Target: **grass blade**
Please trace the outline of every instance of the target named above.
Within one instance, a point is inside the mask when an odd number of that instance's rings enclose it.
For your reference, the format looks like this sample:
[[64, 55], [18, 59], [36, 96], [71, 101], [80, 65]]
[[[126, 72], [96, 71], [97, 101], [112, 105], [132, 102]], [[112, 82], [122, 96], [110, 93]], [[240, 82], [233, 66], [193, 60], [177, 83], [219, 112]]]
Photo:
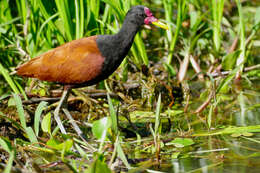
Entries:
[[51, 136], [51, 113], [50, 112], [48, 113], [44, 116], [42, 121], [41, 124], [42, 131], [50, 134]]
[[213, 40], [216, 51], [219, 51], [221, 44], [221, 24], [223, 13], [224, 4], [225, 0], [221, 0], [217, 1], [216, 0], [212, 0], [211, 8], [212, 12], [213, 20]]
[[111, 125], [112, 130], [114, 133], [115, 134], [119, 133], [118, 132], [117, 117], [117, 116], [116, 112], [112, 103], [112, 101], [108, 93], [107, 95], [109, 106], [109, 110], [111, 118], [112, 126]]
[[128, 162], [126, 157], [120, 144], [120, 138], [121, 137], [117, 136], [117, 140], [116, 141], [115, 146], [117, 150], [118, 155], [122, 161], [128, 169], [131, 169], [131, 167]]
[[0, 139], [0, 145], [2, 148], [3, 149], [9, 153], [9, 157], [8, 162], [5, 168], [3, 173], [10, 173], [11, 171], [11, 167], [12, 169], [13, 162], [15, 155], [15, 149], [14, 151], [11, 145], [11, 141], [10, 143], [7, 139], [5, 140], [1, 138]]
[[243, 64], [245, 63], [246, 59], [246, 51], [245, 30], [245, 26], [243, 14], [242, 7], [240, 0], [236, 0], [237, 8], [238, 8], [239, 18], [239, 26], [240, 44], [240, 48], [241, 52], [239, 57], [236, 62], [237, 66], [241, 65], [237, 75], [241, 73], [242, 73], [243, 69]]
[[10, 145], [11, 144], [8, 145], [9, 142], [10, 144], [9, 140], [7, 144], [7, 141], [6, 141], [1, 138], [0, 139], [0, 145], [2, 148], [3, 149], [7, 151], [9, 154], [12, 150], [12, 149]]
[[5, 168], [3, 173], [10, 173], [11, 171], [11, 167], [12, 169], [13, 162], [15, 155], [15, 153], [13, 149], [9, 154], [9, 157], [8, 162]]
[[71, 20], [69, 8], [68, 1], [66, 0], [55, 0], [59, 14], [62, 20], [64, 26], [64, 30], [67, 38], [69, 42], [70, 41], [74, 40], [73, 39], [73, 35], [72, 30], [73, 24], [72, 26]]
[[27, 127], [26, 124], [26, 120], [24, 111], [21, 99], [17, 94], [13, 94], [14, 99], [16, 104], [17, 109], [19, 118], [21, 123], [21, 127], [22, 126], [25, 131]]
[[36, 112], [35, 110], [34, 124], [34, 128], [36, 136], [38, 136], [39, 132], [40, 117], [42, 113], [43, 109], [44, 110], [48, 103], [43, 101], [37, 106]]
[[159, 95], [156, 108], [155, 119], [155, 135], [156, 133], [156, 136], [159, 131], [160, 119], [161, 105], [161, 94], [159, 94]]
[[[176, 29], [173, 39], [170, 44], [168, 59], [168, 64], [171, 64], [173, 56], [173, 52], [175, 48], [175, 47], [178, 37], [181, 27], [182, 22], [185, 15], [186, 1], [184, 0], [177, 0], [178, 10], [177, 18]], [[170, 20], [169, 22], [171, 22]]]
[[19, 94], [20, 93], [17, 87], [8, 73], [7, 70], [3, 67], [1, 63], [0, 64], [0, 71], [7, 82], [12, 89], [16, 94]]
[[80, 24], [79, 9], [78, 0], [75, 0], [75, 9], [76, 23], [76, 39], [79, 39], [80, 37]]
[[[39, 143], [38, 142], [37, 138], [32, 128], [31, 127], [27, 127], [25, 130], [28, 137], [31, 143]], [[40, 145], [36, 144], [36, 146], [38, 146]]]

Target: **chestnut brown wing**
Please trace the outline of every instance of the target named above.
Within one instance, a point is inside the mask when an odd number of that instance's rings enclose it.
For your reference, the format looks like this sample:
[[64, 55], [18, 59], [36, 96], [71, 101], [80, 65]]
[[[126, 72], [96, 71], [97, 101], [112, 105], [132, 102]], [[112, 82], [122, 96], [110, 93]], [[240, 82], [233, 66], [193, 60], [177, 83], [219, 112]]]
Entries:
[[97, 36], [92, 36], [90, 37], [84, 38], [77, 40], [72, 41], [61, 46], [51, 50], [37, 57], [22, 65], [17, 68], [17, 74], [22, 76], [29, 77], [37, 78], [41, 80], [56, 82], [67, 84], [77, 84], [84, 83], [93, 79], [100, 74], [104, 59], [101, 54], [97, 46], [96, 40]]

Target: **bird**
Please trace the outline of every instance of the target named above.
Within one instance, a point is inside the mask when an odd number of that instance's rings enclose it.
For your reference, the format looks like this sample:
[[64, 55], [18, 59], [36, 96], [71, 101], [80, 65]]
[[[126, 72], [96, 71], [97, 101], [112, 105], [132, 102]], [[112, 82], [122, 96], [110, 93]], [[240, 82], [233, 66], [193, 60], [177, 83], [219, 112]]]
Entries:
[[[16, 70], [17, 75], [24, 77], [38, 78], [43, 81], [55, 82], [64, 85], [64, 87], [62, 95], [58, 105], [54, 111], [54, 117], [62, 133], [66, 134], [65, 128], [63, 126], [59, 116], [60, 109], [62, 109], [69, 119], [72, 119], [66, 108], [61, 108], [66, 104], [70, 92], [72, 88], [79, 88], [96, 84], [101, 81], [107, 78], [116, 70], [128, 53], [133, 43], [135, 36], [142, 26], [145, 25], [153, 24], [165, 29], [168, 29], [167, 25], [161, 22], [156, 18], [153, 15], [150, 9], [142, 5], [138, 5], [130, 8], [125, 17], [123, 24], [118, 33], [109, 35], [97, 35], [86, 37], [76, 40], [71, 41], [60, 46], [52, 49], [40, 55], [17, 67]], [[73, 126], [78, 135], [83, 136], [82, 132], [75, 122]]]

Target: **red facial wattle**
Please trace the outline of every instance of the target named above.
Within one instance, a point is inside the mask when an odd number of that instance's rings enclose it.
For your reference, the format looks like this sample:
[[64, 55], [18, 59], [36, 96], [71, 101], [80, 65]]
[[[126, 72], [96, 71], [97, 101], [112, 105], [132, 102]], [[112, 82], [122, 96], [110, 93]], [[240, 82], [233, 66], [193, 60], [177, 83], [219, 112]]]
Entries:
[[147, 17], [145, 18], [144, 23], [147, 25], [153, 22], [159, 21], [158, 20], [158, 19], [154, 17], [149, 8], [145, 7], [144, 10]]

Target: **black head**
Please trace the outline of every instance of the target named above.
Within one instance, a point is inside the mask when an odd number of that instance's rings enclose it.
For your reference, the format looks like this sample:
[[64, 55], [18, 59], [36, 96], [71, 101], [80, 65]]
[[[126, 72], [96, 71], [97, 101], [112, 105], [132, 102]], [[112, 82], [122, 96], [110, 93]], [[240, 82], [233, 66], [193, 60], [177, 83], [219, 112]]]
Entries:
[[155, 18], [152, 14], [149, 8], [146, 7], [141, 5], [140, 5], [132, 7], [129, 11], [128, 11], [126, 16], [126, 20], [131, 22], [133, 24], [137, 24], [135, 25], [139, 26], [146, 24], [149, 24], [153, 22], [156, 22], [158, 19]]

